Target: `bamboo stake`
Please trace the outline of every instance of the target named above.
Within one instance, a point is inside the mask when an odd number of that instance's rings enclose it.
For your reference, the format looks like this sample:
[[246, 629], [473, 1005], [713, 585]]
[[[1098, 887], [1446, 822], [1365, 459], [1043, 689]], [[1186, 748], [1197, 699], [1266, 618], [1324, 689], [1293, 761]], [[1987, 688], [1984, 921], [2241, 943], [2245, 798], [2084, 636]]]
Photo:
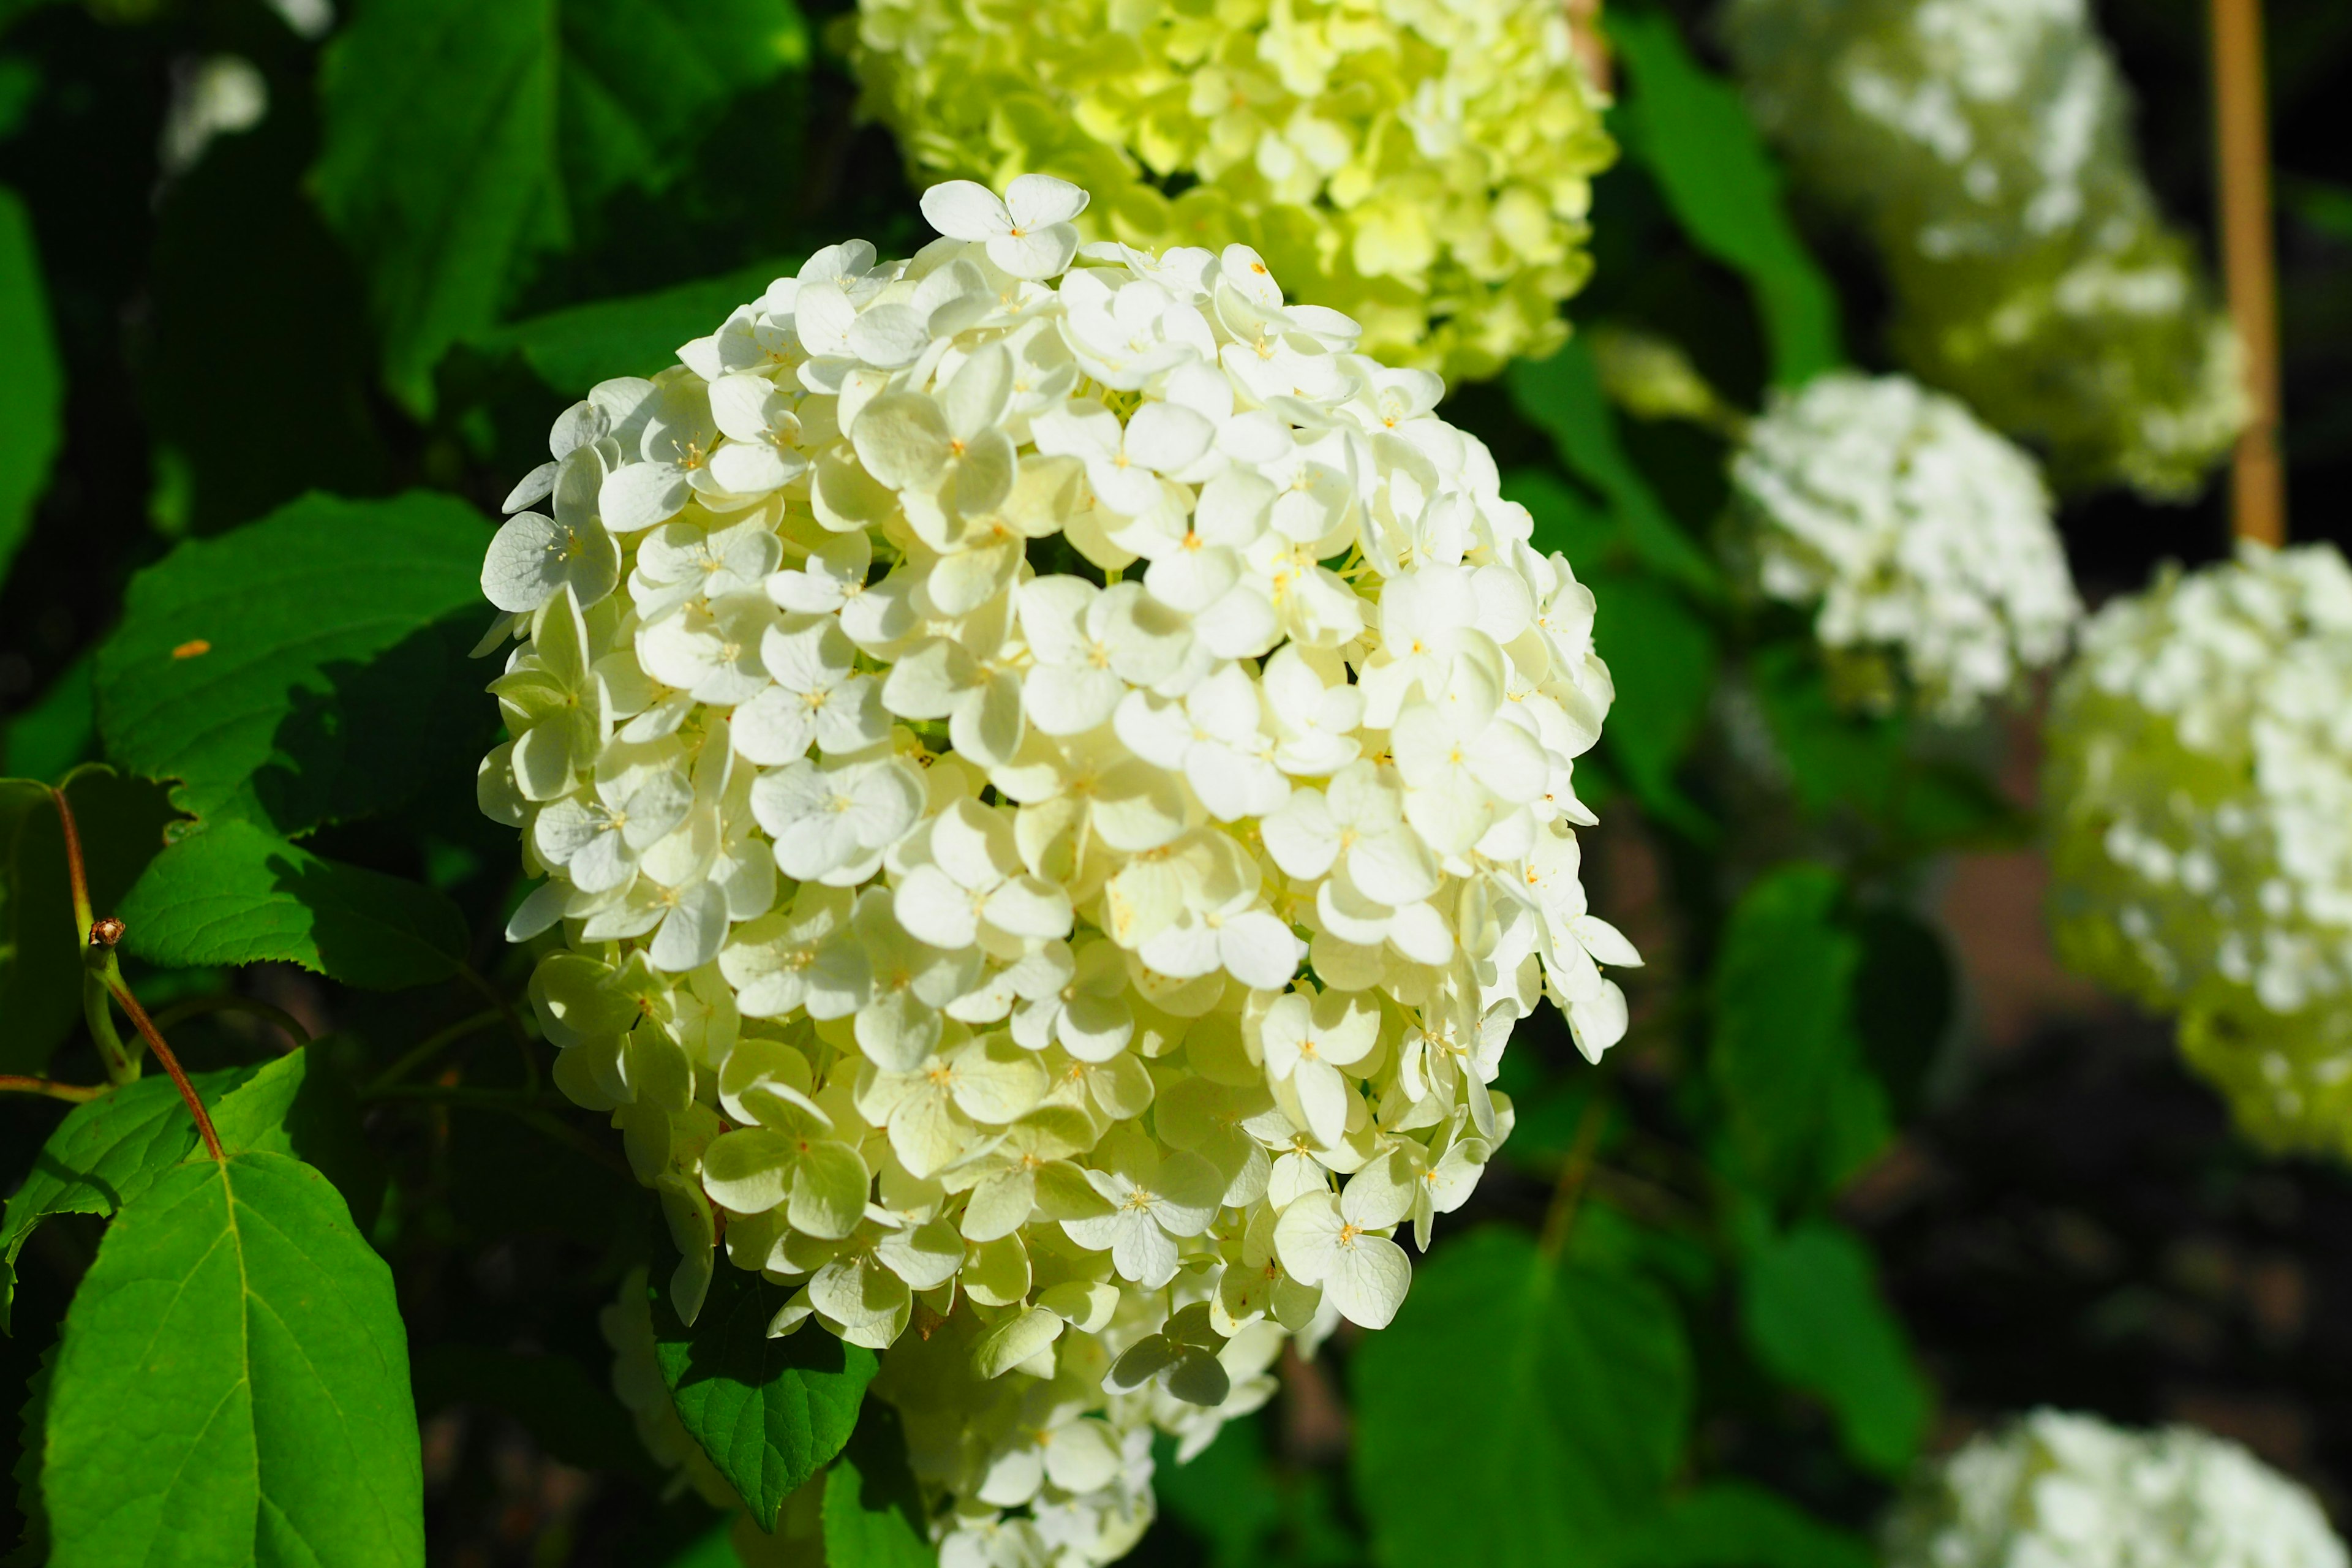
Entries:
[[2211, 0], [2219, 212], [2229, 310], [2241, 341], [2251, 416], [2237, 443], [2231, 483], [2233, 535], [2275, 546], [2286, 539], [2284, 482], [2279, 443], [2280, 406], [2278, 338], [2260, 0]]

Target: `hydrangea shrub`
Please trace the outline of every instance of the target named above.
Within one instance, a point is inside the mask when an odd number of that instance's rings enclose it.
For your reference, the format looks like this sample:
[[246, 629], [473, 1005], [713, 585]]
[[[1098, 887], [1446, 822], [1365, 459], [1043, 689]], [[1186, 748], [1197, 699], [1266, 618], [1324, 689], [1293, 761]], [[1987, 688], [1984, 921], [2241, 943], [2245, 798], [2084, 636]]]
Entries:
[[2352, 571], [2328, 544], [2277, 551], [2243, 543], [2235, 561], [2188, 573], [2168, 570], [2147, 593], [2113, 601], [2086, 624], [2081, 654], [2053, 696], [2044, 788], [2053, 826], [2052, 915], [2061, 954], [2088, 975], [2156, 1010], [2180, 1013], [2189, 1058], [2228, 1092], [2242, 1125], [2276, 1146], [2352, 1148]]
[[1900, 355], [1923, 380], [1958, 394], [2006, 430], [2044, 447], [2062, 487], [2126, 483], [2158, 500], [2192, 496], [2231, 445], [2246, 414], [2235, 339], [2213, 301], [2189, 240], [2165, 223], [2136, 161], [2122, 78], [2081, 0], [1728, 0], [1723, 26], [1759, 121], [1790, 155], [1804, 182], [1869, 227], [1896, 297], [1891, 333]]
[[1816, 610], [1814, 626], [1838, 687], [1860, 707], [1885, 711], [1907, 698], [1944, 721], [1964, 721], [2063, 655], [2081, 611], [2039, 470], [2030, 457], [1979, 423], [1962, 405], [1899, 375], [1872, 378], [1843, 372], [1816, 378], [1794, 393], [1780, 393], [1749, 427], [1730, 471], [1744, 525], [1737, 541], [1764, 596]]
[[901, 263], [855, 242], [824, 250], [651, 378], [606, 381], [556, 422], [549, 461], [517, 488], [482, 574], [506, 667], [493, 685], [512, 736], [482, 763], [481, 797], [541, 877], [509, 934], [557, 932], [530, 985], [564, 1093], [620, 1127], [636, 1174], [660, 1193], [682, 1256], [668, 1289], [690, 1322], [719, 1258], [792, 1288], [772, 1332], [824, 1332], [881, 1350], [921, 1478], [952, 1502], [944, 1549], [961, 1562], [1006, 1531], [1108, 1562], [1148, 1522], [1150, 1429], [1198, 1445], [1272, 1392], [1265, 1371], [1286, 1337], [1387, 1324], [1410, 1286], [1405, 1247], [1466, 1198], [1513, 1115], [1491, 1083], [1515, 1024], [1549, 998], [1594, 1060], [1624, 1031], [1624, 999], [1601, 968], [1640, 962], [1622, 935], [1585, 911], [1572, 765], [1597, 738], [1612, 690], [1591, 638], [1594, 603], [1562, 555], [1539, 553], [1482, 444], [1433, 415], [1439, 378], [1360, 355], [1353, 321], [1286, 300], [1256, 251], [1079, 245], [1085, 191], [1034, 174], [996, 195], [971, 182], [932, 187], [923, 210], [945, 237]]
[[2308, 1490], [2263, 1464], [2241, 1446], [2184, 1426], [2146, 1432], [2119, 1428], [2095, 1417], [2044, 1409], [1974, 1440], [1928, 1469], [1888, 1521], [1886, 1568], [2343, 1568], [2347, 1553]]
[[866, 110], [890, 126], [919, 174], [998, 182], [1027, 169], [1060, 174], [1092, 190], [1097, 201], [1078, 220], [1087, 235], [1146, 247], [1245, 244], [1262, 253], [1301, 300], [1347, 312], [1362, 325], [1360, 350], [1390, 364], [1435, 370], [1449, 378], [1491, 376], [1515, 355], [1547, 353], [1566, 336], [1558, 306], [1584, 281], [1590, 180], [1612, 158], [1596, 93], [1577, 67], [1566, 10], [1548, 0], [1382, 0], [1155, 7], [1084, 0], [975, 5], [948, 0], [863, 0], [854, 26]]

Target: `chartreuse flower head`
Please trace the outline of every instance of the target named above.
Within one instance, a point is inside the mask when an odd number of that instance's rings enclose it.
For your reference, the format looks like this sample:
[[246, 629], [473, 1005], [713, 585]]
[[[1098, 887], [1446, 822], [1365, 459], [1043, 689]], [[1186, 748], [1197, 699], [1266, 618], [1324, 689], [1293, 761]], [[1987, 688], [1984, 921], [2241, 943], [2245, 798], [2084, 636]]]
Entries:
[[1623, 1032], [1624, 1000], [1600, 967], [1639, 962], [1580, 890], [1572, 761], [1595, 742], [1612, 689], [1591, 641], [1593, 602], [1561, 556], [1538, 554], [1482, 446], [1432, 414], [1439, 380], [1359, 355], [1353, 321], [1286, 300], [1255, 251], [1078, 247], [1084, 191], [1026, 175], [998, 195], [967, 183], [934, 187], [924, 210], [948, 237], [894, 264], [857, 242], [824, 250], [649, 380], [606, 381], [556, 423], [551, 460], [516, 489], [483, 580], [518, 643], [493, 685], [513, 737], [483, 763], [484, 808], [519, 829], [538, 885], [509, 927], [517, 940], [561, 928], [530, 989], [567, 1095], [612, 1115], [685, 1255], [668, 1289], [691, 1321], [716, 1257], [792, 1288], [775, 1327], [889, 1348], [883, 1387], [905, 1408], [919, 1473], [952, 1504], [943, 1562], [1011, 1537], [1106, 1562], [1149, 1520], [1150, 1427], [1199, 1445], [1272, 1388], [1264, 1373], [1286, 1336], [1387, 1323], [1410, 1285], [1404, 1247], [1467, 1197], [1513, 1114], [1491, 1084], [1513, 1026], [1549, 996], [1592, 1058]]
[[1793, 394], [1780, 394], [1748, 427], [1731, 470], [1744, 528], [1737, 542], [1765, 596], [1817, 608], [1814, 626], [1838, 687], [1857, 706], [1883, 710], [1907, 698], [1940, 720], [1963, 721], [2063, 654], [2080, 609], [2038, 470], [2028, 455], [1978, 423], [1961, 405], [1900, 376], [1822, 375]]
[[2224, 1089], [2244, 1127], [2273, 1145], [2352, 1151], [2352, 572], [2332, 545], [2273, 552], [2249, 543], [2234, 563], [2162, 576], [2147, 593], [2109, 604], [2085, 627], [2081, 656], [2057, 689], [2050, 719], [2045, 795], [2053, 821], [2052, 916], [2061, 955], [2084, 973], [2149, 1007], [2183, 1015], [2183, 1042], [2192, 1062]]
[[1886, 1568], [2344, 1568], [2347, 1553], [2305, 1489], [2263, 1465], [2240, 1446], [2182, 1426], [2146, 1432], [2118, 1428], [2095, 1417], [2041, 1410], [1992, 1435], [1980, 1436], [1929, 1468], [1888, 1521]]
[[1803, 180], [1872, 230], [1896, 296], [1892, 335], [1907, 365], [1927, 382], [1959, 395], [2002, 428], [2043, 447], [2062, 487], [2125, 483], [2159, 500], [2192, 495], [2231, 443], [2246, 412], [2235, 339], [2212, 301], [2189, 241], [2166, 226], [2135, 160], [2124, 84], [2083, 0], [1729, 0], [1724, 26], [1759, 120], [1788, 153]]
[[862, 0], [854, 35], [866, 110], [890, 126], [920, 174], [995, 181], [1034, 168], [1083, 184], [1097, 200], [1077, 221], [1086, 237], [1144, 247], [1251, 245], [1306, 302], [1346, 311], [1363, 326], [1360, 349], [1388, 364], [1435, 370], [1449, 378], [1490, 376], [1513, 356], [1548, 353], [1565, 338], [1558, 306], [1583, 282], [1589, 182], [1612, 157], [1594, 92], [1575, 64], [1566, 9], [1550, 0], [1241, 0], [1208, 6], [1077, 0], [963, 4], [952, 0]]

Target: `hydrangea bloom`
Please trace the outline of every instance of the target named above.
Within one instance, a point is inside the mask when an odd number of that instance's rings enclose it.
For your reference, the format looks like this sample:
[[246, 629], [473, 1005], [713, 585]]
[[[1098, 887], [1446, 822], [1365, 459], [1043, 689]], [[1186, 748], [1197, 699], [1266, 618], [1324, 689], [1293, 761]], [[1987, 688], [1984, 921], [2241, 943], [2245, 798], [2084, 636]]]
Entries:
[[1558, 305], [1584, 281], [1589, 182], [1612, 157], [1594, 92], [1575, 64], [1567, 12], [1550, 0], [1246, 1], [1211, 7], [1142, 7], [1085, 0], [976, 5], [955, 0], [861, 0], [855, 46], [867, 111], [891, 126], [920, 174], [995, 181], [1028, 168], [1085, 184], [1098, 199], [1080, 222], [1087, 236], [1144, 247], [1252, 245], [1306, 301], [1348, 312], [1362, 325], [1361, 351], [1385, 362], [1471, 378], [1493, 374], [1512, 356], [1548, 353], [1565, 338]]
[[2116, 1428], [2095, 1417], [2041, 1410], [1992, 1435], [1980, 1436], [1934, 1467], [1889, 1520], [1887, 1568], [2343, 1568], [2347, 1555], [2311, 1494], [2236, 1445], [2187, 1426], [2143, 1432]]
[[2135, 160], [2124, 84], [2083, 0], [1729, 0], [1725, 26], [1759, 117], [1813, 187], [1862, 219], [1876, 237], [1896, 299], [1895, 345], [1927, 381], [1959, 394], [2009, 431], [2044, 446], [2062, 485], [2127, 483], [2157, 499], [2192, 494], [2233, 439], [2246, 412], [2234, 338], [2208, 292], [2189, 242], [2165, 224]]
[[1782, 395], [1753, 423], [1731, 468], [1735, 489], [1750, 527], [1742, 539], [1763, 594], [1800, 605], [1820, 605], [1814, 626], [1842, 688], [1861, 705], [1884, 710], [1907, 687], [1928, 710], [1946, 721], [1961, 721], [2062, 654], [2081, 611], [2038, 470], [2026, 454], [1978, 423], [1961, 405], [1905, 378], [1832, 374]]
[[2045, 795], [2054, 820], [2053, 921], [2061, 953], [2077, 968], [2154, 1009], [2181, 1012], [2189, 1058], [2230, 1093], [2242, 1122], [2273, 1144], [2352, 1148], [2352, 572], [2332, 545], [2274, 552], [2246, 543], [2236, 561], [2185, 574], [2168, 570], [2147, 594], [2112, 602], [2086, 625], [2080, 658], [2059, 686], [2051, 713]]
[[1612, 689], [1590, 639], [1594, 604], [1562, 556], [1538, 554], [1481, 444], [1432, 415], [1438, 378], [1359, 356], [1348, 318], [1286, 301], [1255, 251], [1077, 247], [1083, 191], [1025, 175], [1000, 196], [971, 184], [934, 186], [923, 205], [946, 237], [894, 264], [857, 242], [824, 250], [650, 380], [607, 381], [556, 423], [551, 460], [517, 487], [483, 574], [513, 646], [494, 690], [512, 735], [482, 765], [483, 807], [519, 830], [537, 886], [509, 928], [519, 941], [561, 927], [530, 988], [566, 1094], [613, 1117], [684, 1253], [669, 1289], [690, 1321], [716, 1256], [791, 1288], [772, 1332], [822, 1331], [882, 1349], [925, 1476], [956, 1500], [943, 1562], [979, 1562], [999, 1534], [1041, 1531], [1068, 1561], [1108, 1561], [1148, 1516], [1148, 1426], [1199, 1441], [1271, 1389], [1263, 1373], [1284, 1336], [1388, 1322], [1410, 1283], [1400, 1228], [1417, 1238], [1466, 1198], [1513, 1114], [1491, 1084], [1513, 1026], [1548, 995], [1594, 1059], [1623, 1033], [1624, 999], [1599, 967], [1640, 962], [1580, 890], [1572, 761], [1595, 742]]

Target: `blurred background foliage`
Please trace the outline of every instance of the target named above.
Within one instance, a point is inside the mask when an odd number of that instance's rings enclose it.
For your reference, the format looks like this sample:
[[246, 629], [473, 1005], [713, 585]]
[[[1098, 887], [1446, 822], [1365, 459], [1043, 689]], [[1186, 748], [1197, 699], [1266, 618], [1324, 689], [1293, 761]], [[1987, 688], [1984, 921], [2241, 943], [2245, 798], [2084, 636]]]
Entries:
[[[1286, 1364], [1276, 1402], [1158, 1480], [1162, 1516], [1137, 1563], [1402, 1568], [1476, 1553], [1497, 1565], [1864, 1563], [1870, 1522], [1914, 1458], [2008, 1410], [2048, 1401], [2132, 1420], [2191, 1419], [2245, 1440], [2340, 1506], [2352, 1498], [2351, 1184], [2331, 1167], [2258, 1161], [2174, 1060], [2168, 1036], [2058, 973], [2038, 935], [2027, 721], [1947, 734], [1835, 711], [1798, 621], [1732, 607], [1707, 546], [1726, 498], [1718, 436], [1612, 411], [1583, 342], [1450, 401], [1595, 593], [1620, 701], [1595, 766], [1587, 879], [1645, 953], [1628, 1044], [1589, 1070], [1547, 1013], [1505, 1062], [1519, 1124], [1495, 1171], [1428, 1260], [1395, 1327]], [[580, 387], [648, 371], [816, 246], [855, 234], [906, 255], [924, 234], [888, 139], [857, 123], [823, 10], [768, 0], [0, 0], [0, 769], [48, 779], [100, 754], [100, 644], [140, 636], [132, 574], [319, 491], [360, 500], [443, 491], [487, 520]], [[709, 1509], [655, 1472], [612, 1394], [595, 1315], [624, 1270], [658, 1250], [648, 1205], [594, 1119], [383, 1094], [404, 1051], [462, 1030], [441, 1085], [509, 1087], [528, 1070], [495, 1026], [522, 979], [498, 933], [515, 884], [512, 836], [475, 811], [470, 767], [496, 724], [462, 648], [481, 616], [463, 584], [415, 611], [426, 644], [371, 652], [320, 722], [371, 730], [361, 795], [274, 822], [332, 864], [424, 885], [464, 916], [459, 977], [375, 994], [282, 964], [143, 972], [151, 1006], [230, 990], [290, 1013], [341, 1067], [360, 1113], [350, 1153], [412, 1336], [433, 1561], [464, 1564], [727, 1562]], [[1880, 284], [1854, 238], [1783, 195], [1715, 55], [1703, 5], [1612, 6], [1622, 160], [1596, 186], [1593, 279], [1570, 312], [1669, 337], [1738, 405], [1842, 360], [1885, 366]], [[2292, 515], [2297, 538], [2352, 539], [2335, 496], [2352, 478], [2352, 154], [2326, 116], [2352, 57], [2352, 10], [2328, 0], [2273, 0], [2270, 26]], [[2099, 8], [2137, 94], [2146, 167], [2168, 215], [2201, 234], [2213, 202], [2201, 3], [2138, 0]], [[54, 831], [9, 818], [0, 1058], [96, 1077], [68, 998], [42, 994], [32, 901], [57, 875]], [[2219, 489], [2175, 508], [2110, 491], [2068, 501], [2061, 523], [2087, 599], [2138, 586], [2158, 559], [2215, 560], [2228, 546]], [[0, 1360], [0, 1402], [14, 1410], [95, 1243], [96, 1220], [68, 1218], [34, 1235]], [[84, 776], [102, 899], [133, 884], [169, 809], [155, 785]], [[174, 1033], [197, 1067], [265, 1058], [271, 1035], [237, 1014], [191, 1011]], [[0, 1100], [0, 1188], [28, 1170], [55, 1109]], [[266, 535], [226, 584], [272, 615]], [[349, 524], [381, 540], [394, 514], [360, 509]]]

